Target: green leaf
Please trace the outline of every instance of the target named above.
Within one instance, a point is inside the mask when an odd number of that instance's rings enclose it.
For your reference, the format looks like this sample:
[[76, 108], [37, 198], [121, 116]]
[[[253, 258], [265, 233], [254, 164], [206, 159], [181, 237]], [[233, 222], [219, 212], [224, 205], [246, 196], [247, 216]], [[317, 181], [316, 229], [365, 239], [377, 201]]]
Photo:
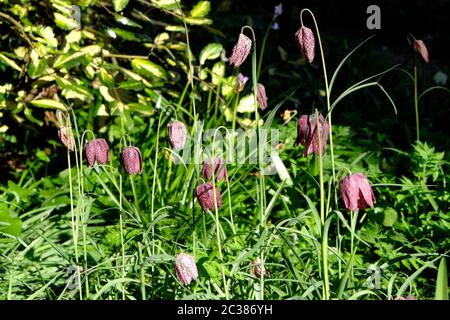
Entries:
[[49, 161], [50, 163], [50, 159], [45, 152], [42, 150], [38, 149], [36, 152], [36, 157], [40, 160], [48, 163]]
[[205, 16], [210, 12], [211, 6], [210, 1], [199, 1], [194, 7], [191, 11], [190, 14], [191, 17], [201, 18]]
[[46, 27], [41, 29], [39, 33], [43, 38], [45, 40], [45, 44], [53, 48], [55, 48], [58, 46], [58, 42], [54, 34], [53, 29], [49, 26]]
[[109, 88], [110, 88], [114, 87], [115, 81], [114, 82], [114, 77], [107, 72], [104, 68], [100, 68], [99, 71], [98, 75], [99, 79], [102, 83], [103, 84]]
[[126, 17], [123, 16], [119, 14], [116, 14], [115, 16], [115, 20], [120, 23], [124, 25], [133, 27], [142, 28], [142, 26]]
[[221, 54], [223, 48], [222, 44], [216, 43], [211, 43], [204, 47], [200, 53], [200, 65], [204, 64], [206, 60], [212, 60], [218, 58]]
[[86, 52], [78, 52], [68, 55], [62, 55], [58, 57], [55, 61], [53, 66], [56, 68], [69, 68], [74, 66], [80, 63], [86, 63], [87, 61], [86, 57]]
[[253, 94], [249, 94], [241, 98], [237, 107], [237, 112], [240, 113], [251, 112], [255, 112], [255, 101], [254, 96]]
[[22, 224], [20, 219], [11, 214], [7, 211], [0, 211], [0, 230], [1, 232], [15, 236], [19, 236], [21, 232], [21, 230]]
[[186, 17], [185, 19], [186, 23], [193, 25], [207, 25], [212, 24], [212, 20], [210, 19], [204, 18]]
[[166, 72], [163, 67], [160, 66], [148, 60], [141, 59], [139, 58], [135, 58], [131, 63], [133, 70], [134, 70], [139, 74], [146, 77], [160, 79], [160, 78], [165, 79], [167, 79], [167, 75]]
[[384, 213], [383, 226], [388, 227], [392, 227], [397, 220], [398, 219], [398, 215], [396, 211], [392, 208], [386, 208], [384, 211]]
[[223, 78], [225, 74], [225, 64], [221, 61], [215, 63], [212, 69], [212, 76], [211, 74], [212, 82], [213, 84], [218, 85], [221, 83]]
[[59, 87], [63, 88], [62, 94], [68, 99], [79, 99], [83, 101], [87, 101], [92, 96], [90, 91], [86, 88], [85, 87], [74, 82], [63, 78], [57, 78], [56, 81]]
[[46, 58], [39, 58], [39, 56], [35, 57], [37, 58], [32, 58], [30, 63], [28, 67], [28, 75], [33, 79], [34, 79], [42, 75], [46, 68], [48, 64]]
[[435, 300], [449, 300], [448, 287], [448, 273], [447, 268], [446, 261], [445, 257], [442, 257], [439, 266], [436, 284]]
[[130, 0], [113, 0], [114, 11], [118, 12], [122, 11], [127, 5], [129, 1]]
[[30, 102], [33, 105], [37, 107], [48, 109], [55, 109], [65, 111], [67, 110], [66, 106], [62, 103], [51, 99], [42, 99], [38, 100], [34, 100]]
[[70, 30], [78, 28], [78, 24], [76, 20], [65, 16], [63, 14], [55, 12], [54, 15], [55, 24], [59, 27], [66, 30]]
[[125, 30], [118, 28], [109, 28], [107, 30], [107, 34], [112, 38], [114, 39], [118, 36], [126, 40], [131, 41], [142, 41], [142, 39], [136, 36], [135, 33]]
[[20, 72], [21, 72], [21, 68], [11, 59], [10, 59], [4, 55], [0, 53], [0, 62], [1, 62], [7, 65]]

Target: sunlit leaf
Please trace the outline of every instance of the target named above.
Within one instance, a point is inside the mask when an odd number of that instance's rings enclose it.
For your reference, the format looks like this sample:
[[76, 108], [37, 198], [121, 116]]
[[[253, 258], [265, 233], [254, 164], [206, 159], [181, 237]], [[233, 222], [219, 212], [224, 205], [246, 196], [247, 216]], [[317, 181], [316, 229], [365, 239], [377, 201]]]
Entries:
[[194, 7], [191, 11], [190, 14], [191, 17], [200, 18], [204, 17], [205, 16], [209, 13], [211, 8], [211, 4], [210, 1], [199, 1]]
[[216, 43], [211, 43], [204, 47], [200, 53], [199, 57], [200, 61], [200, 65], [204, 64], [206, 60], [213, 60], [219, 58], [223, 48], [222, 44]]
[[165, 72], [164, 68], [148, 60], [146, 60], [139, 58], [135, 58], [131, 63], [133, 70], [134, 70], [139, 74], [146, 77], [153, 78], [162, 79], [166, 79], [167, 77], [166, 70]]

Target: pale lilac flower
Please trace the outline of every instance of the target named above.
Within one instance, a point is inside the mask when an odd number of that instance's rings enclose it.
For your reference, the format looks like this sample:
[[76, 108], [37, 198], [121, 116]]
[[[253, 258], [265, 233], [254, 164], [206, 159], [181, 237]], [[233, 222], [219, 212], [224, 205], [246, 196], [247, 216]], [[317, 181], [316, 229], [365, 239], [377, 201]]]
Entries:
[[349, 176], [343, 178], [340, 182], [340, 187], [345, 206], [348, 210], [353, 211], [357, 209], [365, 210], [368, 207], [374, 208], [375, 198], [372, 188], [369, 183], [368, 179], [361, 173], [356, 173]]
[[276, 22], [274, 22], [271, 27], [273, 30], [279, 30], [280, 28], [278, 23]]
[[298, 46], [308, 63], [312, 63], [313, 60], [315, 55], [315, 39], [312, 30], [306, 27], [302, 26], [295, 34]]
[[249, 79], [248, 77], [243, 75], [244, 74], [239, 73], [237, 77], [237, 91], [239, 92], [243, 91], [244, 87], [246, 83]]
[[280, 16], [282, 13], [283, 12], [282, 3], [278, 4], [278, 5], [274, 7], [274, 13], [275, 17]]
[[235, 66], [234, 67], [234, 68], [239, 67], [245, 60], [251, 51], [252, 43], [251, 39], [246, 36], [245, 34], [241, 33], [240, 34], [238, 40], [234, 47], [233, 47], [231, 56], [229, 60], [230, 64]]
[[320, 155], [319, 140], [319, 132], [316, 127], [319, 127], [321, 131], [320, 133], [322, 138], [322, 149], [321, 151], [322, 155], [325, 151], [329, 132], [329, 124], [324, 120], [323, 116], [319, 112], [319, 121], [317, 121], [315, 114], [309, 115], [303, 115], [298, 119], [297, 124], [297, 137], [295, 142], [294, 147], [298, 146], [299, 144], [304, 145], [305, 149], [302, 155], [307, 156], [314, 152], [316, 155]]
[[126, 172], [131, 175], [136, 174], [141, 174], [142, 172], [142, 159], [140, 150], [136, 147], [129, 146], [131, 147], [126, 147], [122, 153], [122, 159]]
[[96, 161], [100, 164], [104, 164], [109, 161], [109, 148], [107, 143], [105, 139], [95, 139], [86, 143], [84, 149], [88, 164], [92, 167], [95, 163]]
[[185, 253], [181, 253], [176, 256], [175, 261], [175, 269], [177, 277], [183, 285], [189, 285], [192, 280], [198, 280], [198, 272], [194, 256]]
[[222, 201], [220, 191], [218, 187], [216, 185], [215, 190], [215, 192], [213, 192], [213, 185], [211, 182], [207, 182], [198, 186], [196, 190], [197, 198], [202, 209], [206, 212], [209, 210], [215, 211], [214, 194], [217, 202], [217, 208], [222, 208]]

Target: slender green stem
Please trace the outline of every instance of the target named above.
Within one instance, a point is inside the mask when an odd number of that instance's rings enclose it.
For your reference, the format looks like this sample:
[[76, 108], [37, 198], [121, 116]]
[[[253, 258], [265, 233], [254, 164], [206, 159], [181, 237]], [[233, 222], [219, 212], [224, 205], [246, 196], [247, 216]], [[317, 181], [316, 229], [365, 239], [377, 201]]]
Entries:
[[[228, 300], [228, 289], [226, 277], [225, 272], [225, 267], [224, 265], [222, 249], [220, 235], [220, 222], [219, 218], [217, 202], [216, 187], [215, 166], [215, 153], [213, 148], [212, 159], [209, 159], [213, 169], [212, 172], [213, 195], [214, 202], [216, 233], [218, 250], [221, 268], [222, 277], [224, 288], [225, 299]], [[216, 134], [214, 133], [213, 141], [213, 145], [215, 145], [215, 140]]]
[[[152, 228], [151, 232], [152, 236], [152, 248], [151, 252], [153, 257], [155, 254], [155, 240], [154, 242], [155, 237], [154, 232], [155, 232], [154, 225], [154, 207], [155, 195], [156, 183], [157, 169], [158, 157], [159, 145], [160, 127], [163, 114], [164, 113], [161, 113], [159, 118], [157, 130], [156, 140], [155, 153], [154, 164], [153, 177], [152, 188], [151, 209], [151, 218]], [[154, 270], [154, 266], [152, 263], [152, 273]]]
[[142, 300], [146, 300], [146, 296], [145, 279], [145, 271], [143, 258], [142, 253], [142, 245], [139, 241], [137, 244], [138, 245], [139, 263], [141, 267], [140, 270], [140, 274], [141, 292], [141, 298]]
[[[123, 233], [123, 219], [122, 215], [123, 211], [122, 202], [123, 197], [122, 188], [122, 177], [120, 174], [119, 177], [120, 192], [119, 201], [119, 209], [120, 229], [121, 250], [122, 257], [122, 261], [121, 274], [122, 279], [125, 278], [125, 249]], [[122, 284], [122, 300], [125, 300], [125, 290], [124, 285], [126, 284]]]
[[240, 96], [239, 92], [237, 92], [234, 103], [233, 108], [232, 128], [233, 141], [234, 141], [234, 137], [236, 126], [237, 111], [237, 107], [239, 102], [239, 96]]
[[257, 74], [257, 78], [258, 80], [260, 75], [262, 64], [264, 54], [267, 38], [272, 25], [275, 20], [275, 15], [265, 32], [263, 40], [259, 57], [258, 61]]
[[135, 186], [134, 180], [134, 176], [132, 175], [130, 175], [130, 179], [133, 195], [135, 207], [136, 213], [136, 217], [138, 221], [141, 221], [140, 214], [139, 202], [138, 199]]
[[314, 14], [310, 10], [305, 8], [301, 11], [300, 16], [302, 26], [303, 24], [302, 17], [303, 11], [309, 12], [313, 19], [317, 35], [321, 57], [322, 64], [324, 77], [324, 81], [326, 94], [327, 109], [329, 126], [329, 132], [330, 148], [332, 168], [333, 178], [334, 184], [336, 181], [335, 166], [334, 157], [332, 127], [332, 123], [330, 97], [330, 93], [328, 80], [325, 60], [321, 38], [319, 30]]
[[[257, 96], [257, 82], [258, 78], [257, 71], [257, 60], [256, 56], [257, 52], [256, 39], [254, 31], [250, 26], [244, 26], [241, 31], [242, 32], [246, 27], [251, 31], [253, 38], [252, 63], [252, 79], [254, 100], [255, 114], [255, 125], [257, 129], [257, 150], [258, 157], [259, 179], [259, 183], [257, 184], [259, 196], [258, 198], [259, 204], [259, 232], [262, 232], [265, 226], [265, 178], [263, 172], [263, 156], [262, 152], [261, 147], [264, 142], [261, 139], [261, 129], [259, 123], [260, 122], [259, 115]], [[261, 275], [260, 280], [260, 299], [263, 300], [264, 298], [264, 277], [265, 276]], [[264, 255], [262, 249], [260, 254], [261, 264], [261, 270], [264, 270]]]
[[325, 201], [324, 178], [323, 165], [322, 142], [322, 138], [323, 128], [320, 124], [318, 111], [316, 108], [315, 112], [316, 122], [317, 122], [316, 129], [318, 134], [319, 150], [319, 175], [320, 197], [320, 215], [322, 231], [322, 239], [321, 243], [322, 245], [321, 249], [322, 253], [322, 262], [323, 292], [323, 300], [329, 300], [329, 287], [328, 264], [328, 238], [325, 232], [325, 221], [326, 217], [325, 208]]
[[416, 137], [417, 141], [420, 141], [420, 137], [419, 120], [418, 100], [418, 96], [417, 79], [417, 67], [415, 64], [414, 69], [414, 103], [415, 109], [416, 129]]

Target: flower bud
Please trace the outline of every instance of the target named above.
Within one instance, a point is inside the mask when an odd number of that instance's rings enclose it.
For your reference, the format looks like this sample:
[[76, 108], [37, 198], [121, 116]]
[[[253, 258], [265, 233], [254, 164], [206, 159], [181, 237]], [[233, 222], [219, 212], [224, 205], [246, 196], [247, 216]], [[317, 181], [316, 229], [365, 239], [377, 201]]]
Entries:
[[[214, 170], [214, 175], [216, 179], [217, 182], [227, 177], [227, 170], [225, 162], [223, 158], [221, 157], [216, 157], [214, 161], [213, 160]], [[211, 163], [209, 159], [206, 159], [203, 166], [202, 170], [202, 174], [205, 178], [205, 179], [209, 180], [213, 177], [212, 176], [213, 171]]]
[[138, 174], [136, 173], [141, 174], [142, 172], [142, 157], [139, 148], [130, 146], [125, 148], [122, 153], [122, 158], [123, 164], [127, 173], [131, 175]]
[[187, 139], [188, 133], [186, 126], [181, 122], [177, 120], [168, 125], [168, 135], [169, 141], [174, 149], [177, 150], [182, 150], [185, 145]]
[[193, 256], [185, 253], [181, 253], [176, 256], [175, 261], [175, 269], [177, 277], [183, 285], [189, 285], [192, 280], [198, 280], [198, 272], [195, 260]]
[[257, 85], [257, 100], [262, 111], [263, 110], [267, 107], [268, 104], [267, 101], [268, 99], [266, 95], [266, 91], [264, 85], [263, 85], [259, 83]]
[[74, 137], [70, 129], [64, 126], [61, 126], [58, 131], [58, 137], [62, 144], [63, 143], [70, 151], [74, 151], [75, 146], [75, 142]]
[[306, 27], [302, 26], [295, 34], [298, 46], [308, 63], [312, 63], [313, 60], [315, 55], [315, 39], [312, 30]]
[[100, 164], [104, 164], [109, 161], [109, 148], [107, 143], [105, 139], [95, 139], [86, 143], [84, 149], [88, 164], [92, 167], [95, 163], [96, 161]]
[[368, 207], [374, 208], [375, 198], [372, 188], [369, 183], [368, 179], [361, 173], [356, 173], [349, 176], [343, 178], [340, 182], [340, 187], [342, 195], [346, 208], [351, 211], [355, 211], [357, 208], [363, 210]]
[[423, 60], [427, 63], [429, 62], [429, 57], [428, 50], [425, 44], [422, 40], [416, 40], [413, 42], [413, 46], [414, 50], [420, 54]]
[[222, 208], [222, 201], [220, 191], [218, 187], [216, 185], [215, 190], [215, 192], [213, 192], [213, 185], [211, 182], [207, 182], [198, 186], [196, 190], [197, 198], [202, 209], [206, 212], [207, 212], [209, 208], [211, 211], [215, 211], [214, 194], [217, 202], [217, 208]]
[[230, 64], [235, 66], [234, 67], [234, 68], [239, 67], [245, 60], [251, 51], [252, 43], [251, 39], [246, 36], [245, 34], [241, 33], [240, 34], [238, 40], [234, 47], [233, 47], [231, 56], [229, 60]]

